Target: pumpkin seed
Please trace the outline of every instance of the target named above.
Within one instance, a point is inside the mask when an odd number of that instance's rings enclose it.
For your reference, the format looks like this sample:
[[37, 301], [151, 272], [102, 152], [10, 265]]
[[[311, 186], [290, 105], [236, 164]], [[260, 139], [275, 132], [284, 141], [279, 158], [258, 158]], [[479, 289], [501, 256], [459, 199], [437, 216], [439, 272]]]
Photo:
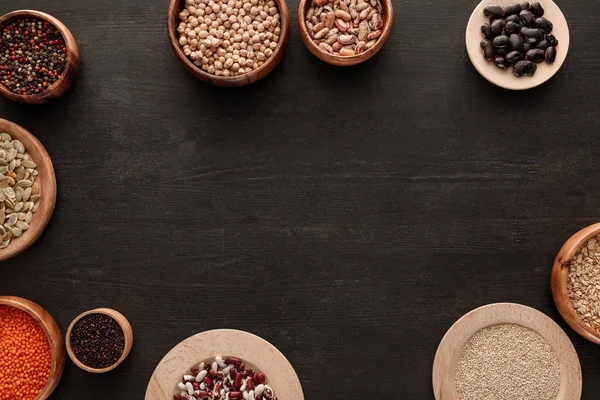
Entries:
[[27, 224], [31, 223], [32, 217], [33, 219], [33, 215], [32, 211], [28, 211], [25, 218], [25, 222], [29, 223]]
[[13, 200], [10, 198], [6, 198], [3, 204], [7, 205], [5, 206], [11, 209], [14, 208], [15, 204]]
[[38, 208], [39, 208], [38, 204], [35, 204], [34, 207], [31, 208], [31, 210], [33, 213], [37, 212]]
[[32, 195], [30, 199], [32, 202], [37, 203], [40, 199], [40, 195], [39, 195], [35, 194], [37, 195]]
[[9, 162], [8, 167], [8, 168], [10, 171], [14, 171], [14, 170], [16, 166], [16, 160], [13, 159], [13, 160]]
[[23, 210], [25, 203], [21, 202], [19, 202], [15, 205], [14, 210], [16, 212], [21, 212], [19, 211]]
[[[23, 160], [22, 162], [21, 160], [21, 165], [26, 168], [36, 168], [37, 166], [35, 162], [30, 160]], [[28, 172], [32, 172], [34, 171], [30, 171]]]
[[7, 133], [0, 133], [0, 140], [4, 141], [8, 141], [12, 140], [12, 137]]
[[15, 149], [11, 149], [7, 151], [6, 161], [9, 162], [15, 159], [18, 153]]
[[14, 191], [11, 187], [7, 187], [3, 189], [7, 197], [11, 198], [15, 198], [15, 196], [16, 196]]
[[0, 236], [4, 235], [6, 232], [5, 228], [1, 225], [0, 226]]
[[17, 214], [13, 213], [9, 215], [8, 220], [6, 224], [6, 225], [10, 226], [14, 226], [17, 221]]
[[23, 198], [24, 191], [22, 187], [18, 186], [15, 191], [15, 200], [16, 202], [20, 202]]
[[6, 195], [4, 191], [2, 190], [0, 190], [0, 202], [4, 202], [6, 198]]
[[26, 214], [23, 212], [19, 212], [18, 214], [17, 212], [17, 217], [19, 221], [25, 221], [26, 217]]
[[8, 141], [7, 141], [2, 144], [2, 148], [9, 150], [9, 149], [13, 149], [13, 145], [12, 142]]
[[18, 181], [19, 186], [24, 187], [30, 187], [34, 184], [31, 181], [23, 179]]
[[40, 186], [38, 182], [35, 182], [32, 187], [32, 194], [35, 195], [39, 195], [40, 193]]
[[5, 160], [6, 158], [6, 154], [7, 154], [5, 150], [4, 149], [0, 149], [0, 159], [1, 159]]
[[30, 187], [23, 190], [22, 200], [26, 202], [30, 199], [32, 190], [31, 187]]
[[23, 221], [17, 221], [15, 226], [23, 231], [27, 231], [29, 228], [29, 224]]
[[8, 163], [4, 158], [0, 158], [0, 166], [4, 166], [8, 165]]
[[17, 140], [13, 140], [15, 141], [12, 141], [13, 146], [19, 153], [23, 154], [25, 151], [24, 145], [19, 141]]
[[22, 229], [18, 228], [12, 228], [10, 231], [14, 237], [18, 237], [17, 238], [21, 236], [23, 232]]
[[4, 248], [8, 247], [8, 246], [10, 243], [10, 239], [5, 240], [1, 245], [0, 243], [0, 249], [4, 249]]

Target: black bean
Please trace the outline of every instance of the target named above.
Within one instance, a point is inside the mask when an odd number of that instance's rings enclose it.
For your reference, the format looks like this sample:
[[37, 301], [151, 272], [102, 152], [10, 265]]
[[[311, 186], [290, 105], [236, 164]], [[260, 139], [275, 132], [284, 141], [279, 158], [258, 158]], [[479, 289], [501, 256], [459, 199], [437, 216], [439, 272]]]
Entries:
[[492, 32], [496, 35], [500, 35], [503, 30], [506, 23], [505, 23], [504, 19], [500, 18], [495, 20], [494, 20], [491, 25], [491, 28]]
[[559, 43], [555, 36], [551, 34], [548, 34], [546, 37], [546, 39], [548, 42], [550, 46], [556, 47], [558, 44]]
[[535, 48], [535, 45], [531, 43], [524, 43], [524, 47], [523, 48], [525, 52], [529, 51], [530, 49]]
[[524, 49], [524, 45], [523, 40], [520, 35], [516, 34], [511, 34], [509, 40], [510, 38], [510, 45], [511, 49], [516, 50], [523, 51]]
[[538, 43], [537, 42], [536, 48], [540, 49], [545, 50], [549, 47], [549, 44], [547, 40], [543, 40]]
[[506, 16], [507, 15], [518, 14], [521, 10], [521, 5], [517, 3], [514, 3], [504, 6], [504, 11]]
[[553, 25], [550, 21], [543, 17], [540, 17], [536, 19], [536, 25], [542, 32], [546, 33], [550, 33], [553, 29]]
[[535, 22], [535, 18], [534, 14], [527, 10], [524, 10], [519, 13], [519, 16], [524, 25], [528, 27], [534, 27], [536, 26]]
[[521, 24], [521, 22], [519, 16], [516, 14], [512, 15], [511, 15], [506, 18], [507, 23], [511, 21], [516, 23]]
[[503, 36], [498, 36], [493, 39], [492, 44], [494, 48], [505, 48], [510, 46], [510, 40], [508, 36], [504, 36], [502, 35]]
[[519, 5], [521, 5], [521, 9], [524, 10], [529, 10], [530, 8], [530, 3], [526, 1], [527, 2], [523, 2]]
[[489, 5], [491, 6], [486, 6], [484, 9], [484, 14], [487, 16], [499, 17], [503, 17], [504, 15], [504, 10], [501, 6]]
[[540, 49], [535, 48], [528, 51], [527, 50], [526, 56], [526, 60], [532, 61], [536, 63], [540, 63], [544, 61], [545, 59], [545, 51]]
[[495, 59], [495, 63], [497, 67], [504, 69], [506, 69], [510, 64], [506, 61], [504, 57], [496, 57]]
[[481, 30], [482, 34], [485, 39], [492, 40], [494, 36], [490, 26], [489, 24], [485, 23], [486, 24], [482, 25]]
[[543, 35], [541, 31], [539, 29], [531, 28], [526, 28], [526, 27], [521, 29], [521, 34], [523, 37], [525, 43], [534, 43], [539, 41], [543, 39]]
[[511, 21], [507, 23], [506, 24], [504, 28], [505, 30], [508, 34], [519, 33], [521, 28], [522, 28], [522, 25], [512, 21]]
[[506, 48], [499, 48], [501, 49], [496, 49], [496, 55], [498, 56], [505, 57], [507, 55], [508, 51], [508, 49]]
[[505, 57], [506, 61], [513, 65], [517, 62], [523, 59], [524, 57], [523, 53], [522, 53], [518, 51], [510, 51]]
[[545, 52], [545, 59], [548, 63], [552, 63], [555, 61], [556, 55], [556, 49], [553, 47], [548, 47]]
[[534, 75], [535, 72], [537, 68], [537, 65], [533, 62], [525, 60], [523, 60], [516, 63], [513, 68], [513, 71], [516, 76], [521, 76], [525, 75], [530, 76]]
[[495, 58], [495, 54], [494, 49], [490, 40], [485, 39], [480, 42], [480, 46], [482, 50], [484, 57], [489, 61], [493, 60]]
[[544, 14], [544, 10], [540, 3], [539, 2], [535, 2], [531, 4], [531, 11], [538, 17], [542, 17]]

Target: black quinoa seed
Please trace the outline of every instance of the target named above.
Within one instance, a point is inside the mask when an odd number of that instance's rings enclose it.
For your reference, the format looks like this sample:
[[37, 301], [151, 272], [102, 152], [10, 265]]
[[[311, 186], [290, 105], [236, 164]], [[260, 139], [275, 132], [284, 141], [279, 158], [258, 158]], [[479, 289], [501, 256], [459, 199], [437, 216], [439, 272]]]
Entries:
[[92, 368], [100, 369], [109, 367], [115, 364], [120, 358], [124, 351], [125, 345], [125, 337], [123, 331], [118, 323], [112, 318], [104, 314], [90, 314], [77, 321], [73, 327], [70, 338], [71, 347], [77, 359], [85, 365]]
[[0, 28], [1, 33], [0, 44], [0, 84], [15, 94], [24, 95], [36, 95], [48, 90], [61, 76], [65, 70], [67, 59], [67, 51], [64, 39], [56, 27], [47, 21], [35, 18], [19, 18], [10, 21]]

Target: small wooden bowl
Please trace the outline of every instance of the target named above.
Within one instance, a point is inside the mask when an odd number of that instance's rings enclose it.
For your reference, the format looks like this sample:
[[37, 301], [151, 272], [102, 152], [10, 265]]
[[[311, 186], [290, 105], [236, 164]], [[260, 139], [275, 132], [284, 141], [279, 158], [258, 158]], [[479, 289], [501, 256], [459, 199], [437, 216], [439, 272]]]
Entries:
[[476, 332], [491, 326], [503, 324], [515, 324], [531, 329], [543, 337], [550, 345], [556, 354], [560, 370], [560, 387], [556, 400], [580, 400], [582, 389], [582, 379], [581, 368], [578, 356], [574, 347], [567, 335], [552, 319], [539, 311], [523, 305], [511, 303], [497, 303], [480, 307], [464, 315], [449, 329], [441, 341], [435, 356], [432, 379], [435, 400], [459, 400], [455, 382], [455, 370], [463, 347]]
[[42, 327], [46, 334], [50, 346], [51, 354], [51, 368], [48, 381], [42, 391], [34, 400], [44, 400], [48, 399], [60, 381], [63, 371], [66, 357], [63, 336], [56, 322], [47, 311], [32, 301], [23, 298], [10, 296], [0, 296], [0, 305], [10, 306], [26, 312], [33, 317], [36, 322]]
[[0, 85], [0, 93], [13, 101], [31, 104], [42, 104], [59, 97], [65, 93], [69, 88], [74, 80], [79, 70], [80, 56], [76, 41], [69, 29], [61, 22], [56, 18], [46, 13], [34, 10], [17, 10], [4, 15], [0, 19], [0, 27], [14, 19], [28, 17], [41, 19], [49, 22], [59, 30], [65, 41], [67, 52], [67, 62], [62, 75], [55, 83], [42, 93], [34, 95], [19, 95], [12, 92], [2, 85]]
[[33, 213], [33, 218], [30, 224], [30, 228], [20, 237], [12, 240], [8, 247], [4, 249], [0, 249], [0, 261], [6, 260], [22, 252], [32, 245], [39, 237], [46, 227], [53, 213], [56, 200], [56, 178], [55, 173], [51, 159], [43, 145], [29, 132], [20, 126], [7, 120], [0, 119], [0, 133], [9, 133], [13, 138], [22, 142], [26, 150], [37, 165], [37, 170], [40, 172], [36, 181], [40, 183], [40, 191], [41, 195], [37, 212]]
[[278, 8], [280, 14], [281, 32], [278, 45], [273, 54], [263, 65], [247, 74], [229, 77], [212, 75], [204, 71], [193, 63], [184, 53], [182, 48], [179, 44], [179, 34], [177, 30], [180, 22], [179, 17], [180, 12], [184, 9], [185, 0], [170, 0], [168, 15], [168, 33], [171, 46], [175, 54], [179, 60], [186, 68], [190, 72], [196, 77], [204, 81], [217, 86], [228, 87], [238, 87], [247, 85], [257, 81], [265, 77], [278, 65], [282, 58], [289, 39], [290, 25], [290, 20], [289, 11], [285, 0], [274, 0]]
[[[115, 310], [107, 308], [100, 308], [88, 311], [81, 314], [74, 319], [69, 326], [66, 336], [66, 345], [67, 353], [73, 363], [83, 370], [92, 373], [105, 373], [113, 370], [125, 360], [131, 351], [133, 343], [133, 333], [132, 328], [129, 322], [122, 314]], [[78, 360], [73, 351], [70, 340], [73, 327], [82, 318], [91, 314], [103, 314], [109, 316], [117, 322], [123, 331], [125, 338], [125, 345], [123, 353], [117, 362], [111, 366], [102, 369], [92, 368], [87, 366]]]
[[241, 358], [245, 364], [265, 374], [267, 378], [267, 382], [273, 389], [279, 400], [305, 400], [300, 381], [292, 366], [282, 353], [270, 343], [259, 337], [246, 332], [228, 329], [222, 329], [203, 332], [195, 335], [181, 342], [165, 355], [156, 368], [151, 378], [146, 391], [145, 400], [157, 400], [172, 399], [174, 394], [178, 394], [177, 384], [181, 379], [183, 375], [189, 373], [191, 367], [216, 356], [236, 356]]
[[320, 48], [311, 38], [306, 22], [306, 14], [311, 5], [312, 0], [300, 0], [298, 11], [298, 23], [300, 34], [305, 45], [312, 54], [323, 61], [330, 64], [340, 66], [350, 66], [359, 64], [373, 57], [384, 45], [390, 34], [393, 23], [393, 9], [392, 0], [381, 0], [384, 14], [383, 16], [384, 22], [382, 34], [376, 44], [371, 48], [360, 54], [352, 56], [343, 56], [331, 54]]
[[585, 242], [597, 235], [600, 234], [600, 223], [596, 223], [581, 230], [572, 236], [562, 247], [557, 255], [553, 266], [551, 278], [551, 287], [554, 300], [556, 306], [561, 315], [571, 328], [588, 340], [600, 345], [600, 333], [587, 325], [581, 320], [572, 304], [569, 294], [567, 280], [571, 261]]
[[567, 21], [560, 9], [552, 0], [538, 0], [544, 9], [544, 17], [549, 19], [553, 24], [553, 33], [559, 42], [556, 48], [557, 52], [555, 62], [551, 64], [545, 62], [538, 64], [537, 72], [531, 77], [526, 76], [520, 77], [515, 76], [511, 68], [505, 70], [497, 67], [493, 61], [487, 61], [482, 54], [480, 43], [483, 38], [480, 27], [485, 23], [489, 23], [489, 17], [484, 15], [483, 10], [487, 5], [498, 5], [503, 6], [513, 3], [518, 3], [518, 0], [482, 0], [474, 10], [468, 22], [465, 37], [468, 55], [476, 70], [488, 81], [502, 88], [513, 90], [526, 90], [541, 85], [555, 75], [564, 63], [568, 52], [570, 39]]

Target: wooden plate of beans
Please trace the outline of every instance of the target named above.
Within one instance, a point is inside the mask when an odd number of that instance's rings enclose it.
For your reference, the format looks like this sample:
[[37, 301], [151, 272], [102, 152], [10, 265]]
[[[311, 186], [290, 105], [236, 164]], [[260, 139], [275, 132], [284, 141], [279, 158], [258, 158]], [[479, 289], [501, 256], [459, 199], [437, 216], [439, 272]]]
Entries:
[[[25, 400], [47, 400], [60, 381], [64, 367], [66, 355], [63, 336], [56, 322], [48, 312], [34, 302], [23, 298], [10, 296], [0, 296], [0, 319], [2, 323], [0, 327], [0, 346], [11, 340], [18, 340], [28, 344], [28, 348], [23, 351], [20, 356], [25, 365], [33, 367], [45, 379], [45, 383], [32, 380], [29, 386], [32, 390], [26, 396], [22, 396], [27, 386], [19, 386], [19, 398]], [[1, 381], [9, 376], [5, 373], [0, 380], [0, 387], [8, 382]], [[7, 354], [1, 350], [1, 354]], [[13, 346], [11, 341], [9, 346]]]
[[[596, 303], [599, 296], [592, 277], [586, 277], [586, 271], [577, 270], [576, 264], [572, 270], [572, 264], [580, 255], [580, 251], [585, 245], [591, 251], [590, 241], [594, 239], [597, 244], [597, 238], [600, 233], [600, 223], [596, 223], [581, 230], [568, 239], [560, 250], [555, 259], [552, 271], [551, 286], [555, 305], [563, 318], [574, 331], [593, 343], [600, 344], [600, 319], [595, 311], [589, 314], [590, 310], [580, 308], [585, 305], [584, 300], [592, 305]], [[599, 276], [600, 261], [596, 254], [590, 254], [590, 266]], [[581, 295], [581, 299], [577, 299], [578, 295], [568, 288], [576, 285]], [[585, 322], [586, 315], [592, 321]], [[596, 244], [595, 248], [600, 249], [600, 245]], [[587, 295], [596, 295], [588, 299]], [[578, 305], [579, 313], [574, 304]]]
[[[30, 20], [42, 22], [42, 31], [50, 29], [54, 33], [55, 29], [62, 38], [57, 41], [61, 43], [50, 43], [36, 36], [41, 44], [35, 46], [28, 58], [26, 54], [15, 54], [13, 60], [23, 65], [34, 64], [30, 58], [38, 56], [38, 52], [49, 46], [56, 46], [64, 58], [61, 73], [52, 74], [51, 65], [35, 65], [36, 76], [47, 74], [49, 85], [40, 80], [45, 85], [40, 87], [40, 93], [18, 90], [16, 85], [22, 85], [27, 81], [25, 76], [16, 79], [14, 72], [10, 79], [6, 74], [0, 75], [0, 94], [14, 101], [31, 104], [41, 104], [62, 96], [71, 86], [79, 70], [80, 58], [79, 50], [74, 37], [68, 28], [58, 19], [46, 13], [34, 10], [16, 10], [0, 17], [0, 32], [11, 24], [19, 21]], [[19, 38], [4, 38], [0, 46], [2, 50], [11, 50], [6, 44], [18, 44]], [[7, 88], [7, 82], [12, 85], [11, 89]]]
[[304, 400], [304, 396], [300, 381], [291, 364], [281, 352], [271, 344], [258, 336], [242, 331], [227, 329], [220, 329], [199, 333], [181, 342], [165, 355], [156, 368], [151, 378], [146, 391], [145, 400], [161, 400], [178, 398], [180, 392], [178, 385], [183, 375], [187, 375], [192, 368], [202, 362], [214, 360], [217, 355], [226, 358], [233, 356], [243, 361], [247, 367], [264, 374], [268, 383], [279, 400]]
[[[490, 400], [509, 400], [519, 398], [550, 398], [557, 400], [580, 400], [582, 389], [582, 378], [580, 362], [574, 346], [564, 331], [549, 317], [537, 310], [523, 305], [511, 303], [497, 303], [483, 306], [469, 312], [452, 325], [441, 341], [434, 359], [432, 379], [435, 400], [483, 399]], [[483, 395], [474, 391], [488, 391]], [[538, 393], [552, 391], [549, 395]], [[538, 378], [530, 381], [534, 377]]]
[[[176, 56], [189, 72], [199, 79], [218, 86], [233, 87], [248, 85], [267, 76], [281, 61], [289, 39], [290, 25], [289, 11], [285, 0], [235, 0], [233, 7], [223, 5], [222, 9], [212, 1], [205, 3], [194, 0], [170, 0], [168, 15], [168, 33], [171, 46]], [[244, 17], [248, 22], [251, 14], [255, 20], [244, 25], [239, 23]], [[272, 25], [274, 15], [278, 15], [277, 26]], [[258, 12], [260, 6], [265, 8]], [[243, 67], [245, 72], [239, 73]], [[265, 25], [265, 20], [271, 21]], [[278, 36], [276, 41], [273, 35]]]

